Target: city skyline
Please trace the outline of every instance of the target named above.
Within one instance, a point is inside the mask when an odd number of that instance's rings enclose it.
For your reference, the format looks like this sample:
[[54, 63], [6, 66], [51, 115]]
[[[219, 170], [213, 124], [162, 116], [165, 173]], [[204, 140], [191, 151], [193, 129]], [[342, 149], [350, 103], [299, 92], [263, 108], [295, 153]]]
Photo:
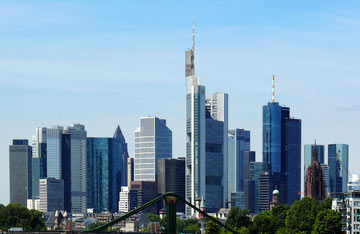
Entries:
[[[105, 6], [97, 11], [98, 4], [65, 3], [23, 4], [15, 3], [2, 3], [0, 19], [4, 24], [0, 46], [2, 52], [0, 70], [2, 74], [0, 95], [2, 114], [1, 120], [0, 152], [2, 159], [0, 169], [3, 178], [8, 178], [8, 147], [14, 139], [30, 139], [35, 129], [42, 126], [65, 125], [78, 122], [85, 125], [89, 137], [111, 137], [115, 127], [119, 124], [128, 143], [130, 156], [134, 157], [133, 131], [138, 125], [138, 119], [142, 116], [162, 116], [173, 133], [173, 157], [185, 157], [185, 117], [183, 51], [191, 45], [191, 22], [196, 21], [196, 71], [201, 83], [206, 85], [208, 94], [218, 91], [229, 93], [229, 129], [244, 128], [251, 131], [251, 145], [259, 160], [262, 154], [261, 107], [271, 100], [271, 78], [275, 73], [276, 83], [276, 101], [291, 107], [293, 115], [303, 120], [302, 145], [311, 144], [315, 137], [321, 145], [343, 143], [349, 145], [350, 170], [354, 175], [360, 171], [360, 162], [356, 155], [360, 153], [355, 132], [360, 130], [357, 122], [360, 107], [358, 89], [360, 85], [357, 75], [359, 71], [357, 67], [359, 50], [357, 46], [359, 19], [355, 14], [358, 5], [349, 9], [346, 5], [338, 11], [335, 3], [320, 10], [323, 5], [315, 3], [314, 11], [307, 6], [296, 10], [294, 4], [286, 5], [294, 11], [294, 17], [277, 9], [264, 14], [265, 18], [249, 16], [257, 9], [257, 4], [239, 3], [226, 17], [224, 12], [219, 13], [221, 20], [215, 22], [196, 4], [189, 14], [179, 12], [185, 8], [182, 4], [177, 11], [171, 11], [182, 20], [167, 15], [151, 22], [149, 29], [143, 29], [149, 25], [144, 22], [145, 17], [133, 23], [126, 19], [134, 16], [110, 11], [109, 16], [95, 25], [96, 15], [104, 16], [109, 8]], [[8, 192], [0, 195], [0, 203], [8, 204], [9, 200]], [[63, 5], [71, 6], [53, 15], [55, 8]], [[129, 9], [137, 4], [113, 4]], [[32, 20], [26, 21], [19, 18], [22, 12]], [[0, 185], [9, 188], [7, 179], [3, 179]], [[89, 27], [81, 32], [74, 32], [80, 26]], [[104, 28], [110, 21], [121, 22], [118, 28], [113, 22]], [[147, 2], [138, 9], [144, 13]], [[295, 26], [287, 24], [287, 20], [296, 21]], [[88, 13], [76, 14], [86, 9], [95, 14]], [[274, 20], [266, 21], [266, 17], [276, 16]], [[227, 6], [219, 5], [219, 10], [226, 10]], [[216, 9], [208, 7], [209, 12], [214, 13]], [[161, 10], [151, 9], [153, 15]], [[53, 33], [50, 27], [55, 27], [58, 31]], [[173, 9], [165, 4], [162, 9]], [[237, 16], [247, 9], [249, 13]], [[241, 7], [245, 8], [239, 13], [235, 12]], [[169, 19], [169, 24], [160, 20]], [[265, 3], [261, 11], [267, 10]]]

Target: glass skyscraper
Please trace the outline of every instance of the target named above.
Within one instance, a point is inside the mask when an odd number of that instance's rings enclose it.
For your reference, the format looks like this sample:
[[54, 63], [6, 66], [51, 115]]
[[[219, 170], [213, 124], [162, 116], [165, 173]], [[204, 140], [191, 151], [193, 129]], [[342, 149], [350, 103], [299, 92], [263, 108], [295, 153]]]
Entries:
[[62, 139], [62, 133], [64, 129], [64, 128], [60, 126], [50, 128], [46, 128], [46, 133], [47, 155], [47, 177], [50, 178], [61, 179], [62, 177], [62, 155], [61, 151]]
[[87, 133], [85, 130], [85, 126], [80, 124], [74, 124], [71, 126], [66, 128], [67, 131], [70, 135], [71, 171], [71, 205], [72, 213], [82, 213], [86, 212], [87, 205], [86, 198], [87, 175], [86, 158], [87, 150], [86, 152]]
[[86, 212], [86, 183], [87, 179], [86, 172], [86, 133], [84, 125], [74, 124], [66, 128], [59, 126], [48, 128], [36, 128], [36, 134], [33, 138], [32, 170], [33, 178], [32, 180], [33, 188], [32, 198], [35, 199], [39, 197], [39, 180], [47, 178], [64, 179], [64, 208], [67, 212], [76, 213]]
[[300, 200], [301, 186], [301, 119], [296, 119], [290, 118], [286, 120], [286, 134], [285, 159], [287, 163], [285, 171], [286, 184], [285, 188], [286, 194], [285, 200], [290, 206], [295, 200]]
[[140, 126], [135, 132], [135, 165], [134, 163], [135, 170], [134, 181], [156, 181], [157, 167], [157, 161], [161, 159], [172, 158], [172, 132], [166, 125], [166, 119], [160, 119], [157, 117], [140, 117]]
[[[270, 172], [281, 174], [276, 176], [281, 179], [273, 180], [283, 184], [277, 186], [284, 188], [282, 192], [279, 188], [281, 198], [283, 198], [282, 203], [292, 204], [294, 200], [300, 199], [301, 185], [301, 120], [292, 118], [290, 118], [290, 108], [281, 106], [276, 102], [271, 102], [267, 105], [263, 106], [263, 154], [264, 170]], [[274, 174], [270, 173], [270, 177]]]
[[244, 191], [244, 182], [245, 178], [244, 173], [245, 169], [244, 165], [244, 152], [250, 150], [250, 131], [243, 129], [236, 129], [232, 130], [229, 130], [228, 141], [228, 172], [227, 176], [228, 180], [228, 194], [227, 198], [229, 202], [231, 198], [231, 193], [240, 191]]
[[328, 164], [329, 168], [330, 186], [330, 192], [334, 197], [338, 193], [347, 192], [348, 176], [348, 166], [349, 150], [349, 146], [346, 144], [328, 144]]
[[102, 212], [106, 211], [113, 212], [117, 212], [118, 210], [119, 194], [121, 190], [121, 186], [125, 186], [127, 182], [127, 164], [124, 164], [124, 160], [128, 159], [127, 145], [119, 127], [118, 127], [114, 136], [114, 138], [97, 138], [93, 137], [87, 138], [87, 175], [88, 179], [87, 184], [87, 208], [94, 208], [94, 212]]
[[36, 135], [32, 137], [32, 169], [31, 167], [32, 173], [32, 199], [39, 199], [39, 180], [42, 179], [47, 178], [47, 153], [46, 132], [47, 128], [37, 128], [36, 131]]
[[[214, 93], [210, 99], [205, 99], [205, 87], [199, 84], [199, 79], [195, 76], [194, 57], [194, 48], [185, 52], [186, 101], [186, 182], [186, 199], [193, 204], [203, 196], [206, 201], [206, 207], [207, 211], [212, 212], [216, 211], [220, 208], [225, 206], [225, 200], [228, 196], [227, 187], [227, 168], [228, 162], [227, 158], [228, 154], [227, 150], [228, 146], [228, 95], [224, 93]], [[190, 208], [186, 206], [186, 215], [189, 216], [195, 212]]]

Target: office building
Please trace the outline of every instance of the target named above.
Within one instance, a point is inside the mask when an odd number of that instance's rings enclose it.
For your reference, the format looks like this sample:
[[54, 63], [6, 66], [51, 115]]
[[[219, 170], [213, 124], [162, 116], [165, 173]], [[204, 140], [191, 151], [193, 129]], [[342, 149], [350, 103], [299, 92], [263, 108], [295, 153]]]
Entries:
[[127, 176], [128, 180], [127, 182], [127, 186], [130, 186], [131, 181], [134, 181], [134, 158], [130, 158], [129, 156], [127, 163], [127, 171], [128, 175]]
[[318, 156], [317, 149], [318, 148], [314, 147], [313, 156], [312, 162], [311, 163], [307, 169], [307, 172], [305, 184], [305, 197], [310, 197], [319, 200], [324, 200], [325, 198], [325, 181], [323, 173], [322, 168], [318, 160]]
[[227, 173], [228, 183], [228, 196], [226, 199], [230, 200], [231, 193], [239, 191], [244, 191], [244, 187], [245, 177], [244, 173], [245, 169], [244, 160], [244, 152], [250, 150], [250, 131], [242, 129], [236, 129], [234, 130], [229, 130], [228, 139], [228, 163], [227, 167], [228, 175]]
[[244, 167], [244, 183], [245, 203], [245, 209], [249, 209], [251, 213], [255, 213], [255, 195], [254, 197], [255, 191], [255, 186], [254, 169], [253, 167], [255, 162], [255, 158], [256, 156], [254, 151], [245, 151], [244, 154], [244, 159], [243, 163]]
[[46, 132], [47, 128], [38, 128], [36, 129], [36, 133], [37, 134], [32, 137], [32, 170], [31, 168], [32, 174], [32, 199], [39, 199], [39, 180], [47, 177], [47, 155]]
[[[228, 122], [228, 95], [224, 93], [215, 93], [208, 99], [205, 98], [205, 86], [200, 85], [199, 78], [195, 76], [195, 67], [194, 63], [195, 59], [194, 50], [194, 45], [193, 48], [185, 52], [186, 101], [186, 195], [186, 200], [193, 204], [204, 195], [206, 202], [206, 208], [208, 212], [215, 212], [220, 208], [225, 206], [225, 201], [228, 196], [227, 187], [227, 168], [228, 162], [227, 158]], [[186, 207], [186, 215], [190, 216], [195, 213], [190, 207]], [[193, 34], [193, 46], [195, 36]]]
[[70, 135], [70, 139], [71, 165], [71, 205], [72, 213], [82, 213], [86, 212], [87, 205], [86, 198], [87, 175], [86, 174], [87, 170], [86, 163], [86, 156], [87, 152], [86, 150], [87, 134], [85, 130], [85, 126], [80, 124], [74, 124], [66, 129]]
[[18, 139], [14, 139], [12, 145], [9, 146], [9, 159], [10, 197], [10, 203], [18, 203], [26, 207], [27, 205], [27, 199], [31, 198], [32, 190], [32, 186], [31, 179], [32, 181], [31, 172], [31, 161], [32, 147], [28, 145], [28, 140]]
[[[158, 194], [164, 194], [167, 192], [173, 192], [177, 194], [184, 199], [185, 195], [185, 158], [178, 158], [176, 159], [163, 159], [158, 161], [158, 169], [157, 178]], [[179, 202], [177, 206], [177, 212], [181, 212], [185, 213], [185, 205], [183, 202]]]
[[360, 191], [360, 175], [358, 174], [353, 174], [351, 179], [348, 184], [348, 191]]
[[[268, 103], [268, 105], [263, 106], [263, 154], [264, 170], [281, 174], [282, 181], [284, 189], [279, 189], [281, 202], [291, 205], [296, 200], [300, 200], [301, 182], [301, 120], [292, 118], [290, 118], [290, 108], [280, 106], [278, 102], [273, 101]], [[269, 195], [270, 201], [272, 195], [270, 192]], [[271, 189], [272, 192], [275, 189]]]
[[330, 183], [329, 168], [327, 164], [321, 164], [323, 174], [325, 183], [325, 198], [329, 197], [330, 195]]
[[127, 186], [122, 186], [121, 189], [121, 191], [119, 195], [119, 213], [128, 213], [130, 210], [130, 200], [129, 187]]
[[342, 219], [342, 233], [349, 234], [356, 234], [360, 233], [360, 191], [350, 191], [342, 195], [342, 199], [335, 198], [332, 203], [332, 209], [336, 211], [340, 211], [341, 213]]
[[71, 139], [70, 132], [66, 130], [64, 130], [62, 134], [62, 153], [61, 158], [62, 156], [62, 178], [64, 182], [64, 210], [69, 213], [72, 213], [72, 194], [71, 196], [72, 190], [71, 182], [72, 178], [72, 166], [74, 166], [71, 162]]
[[206, 109], [205, 112], [206, 122], [206, 143], [205, 147], [206, 153], [206, 172], [205, 187], [206, 185], [205, 194], [206, 208], [207, 212], [217, 212], [221, 207], [225, 207], [225, 202], [227, 195], [227, 173], [228, 151], [227, 153], [228, 145], [227, 141], [228, 139], [228, 95], [223, 93], [213, 93], [211, 99], [206, 99], [205, 105]]
[[230, 201], [231, 207], [237, 207], [241, 209], [246, 209], [245, 205], [246, 203], [245, 198], [246, 200], [246, 197], [245, 192], [241, 191], [237, 191], [239, 192], [235, 192], [231, 193], [231, 196]]
[[[157, 197], [158, 195], [157, 190], [157, 186], [156, 182], [150, 181], [132, 181], [130, 187], [130, 203], [131, 203], [130, 207], [131, 211], [133, 207], [135, 208], [139, 207]], [[153, 205], [155, 206], [151, 206], [143, 211], [145, 213], [152, 213], [156, 214], [158, 211], [157, 206]]]
[[280, 191], [285, 189], [285, 182], [284, 184], [285, 176], [280, 172], [262, 172], [261, 174], [260, 172], [259, 197], [259, 205], [260, 211], [269, 210], [270, 208], [270, 203], [272, 200], [272, 193], [275, 189], [279, 191], [278, 200], [280, 203], [284, 203], [285, 198], [285, 194]]
[[47, 160], [47, 177], [58, 179], [62, 179], [62, 147], [61, 149], [62, 143], [62, 135], [64, 128], [60, 126], [55, 126], [57, 127], [47, 128], [39, 128], [41, 129], [45, 129], [46, 131], [46, 136]]
[[252, 213], [259, 214], [260, 212], [260, 175], [263, 171], [263, 163], [261, 162], [251, 162], [250, 165], [250, 181], [253, 177], [254, 182], [254, 186], [255, 190], [254, 195], [254, 211], [250, 210]]
[[116, 188], [116, 192], [114, 189], [114, 193], [113, 196], [116, 197], [118, 196], [118, 192], [121, 190], [121, 186], [126, 186], [128, 182], [128, 176], [127, 165], [129, 156], [128, 151], [127, 144], [124, 136], [121, 130], [119, 125], [118, 125], [115, 131], [114, 135], [112, 139], [113, 149], [113, 155], [116, 155], [121, 156], [121, 161], [119, 161], [116, 165], [116, 169], [113, 164], [113, 176], [119, 177], [118, 172], [120, 169], [120, 175], [121, 179], [118, 184], [117, 182]]
[[285, 146], [284, 150], [286, 155], [285, 160], [286, 167], [284, 171], [285, 175], [286, 182], [285, 189], [285, 202], [290, 205], [296, 200], [300, 200], [301, 186], [301, 119], [288, 118], [290, 119], [286, 119], [285, 126], [286, 131], [285, 142]]
[[135, 132], [135, 171], [134, 176], [135, 181], [156, 181], [157, 166], [158, 160], [172, 157], [172, 132], [166, 125], [166, 119], [160, 119], [157, 117], [140, 117], [140, 126]]
[[121, 190], [121, 187], [127, 185], [127, 162], [128, 156], [127, 151], [127, 145], [118, 127], [113, 138], [97, 138], [93, 137], [87, 138], [87, 175], [88, 179], [87, 186], [87, 208], [94, 208], [94, 211], [99, 213], [107, 211], [110, 212], [117, 212], [118, 210], [119, 194]]
[[328, 164], [329, 168], [330, 186], [330, 195], [334, 196], [339, 193], [347, 192], [348, 176], [348, 172], [349, 146], [346, 144], [328, 144]]
[[40, 179], [39, 186], [39, 192], [40, 196], [39, 203], [39, 211], [44, 212], [54, 212], [57, 210], [64, 210], [64, 183], [62, 179], [48, 178], [44, 179]]

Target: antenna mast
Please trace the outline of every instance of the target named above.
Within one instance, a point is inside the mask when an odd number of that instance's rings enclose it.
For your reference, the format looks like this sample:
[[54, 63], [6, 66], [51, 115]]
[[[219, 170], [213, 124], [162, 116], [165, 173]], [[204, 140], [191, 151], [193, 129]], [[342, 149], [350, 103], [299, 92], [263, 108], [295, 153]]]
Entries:
[[275, 102], [275, 79], [273, 74], [272, 83], [272, 102]]
[[193, 22], [192, 35], [192, 50], [194, 53], [195, 49], [195, 22]]

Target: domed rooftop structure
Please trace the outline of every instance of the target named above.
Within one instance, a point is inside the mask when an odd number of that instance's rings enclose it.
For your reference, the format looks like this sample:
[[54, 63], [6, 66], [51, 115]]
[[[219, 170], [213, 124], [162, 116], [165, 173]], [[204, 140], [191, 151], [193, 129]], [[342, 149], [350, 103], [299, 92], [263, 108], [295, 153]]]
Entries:
[[275, 195], [279, 195], [279, 190], [275, 189], [272, 194]]

